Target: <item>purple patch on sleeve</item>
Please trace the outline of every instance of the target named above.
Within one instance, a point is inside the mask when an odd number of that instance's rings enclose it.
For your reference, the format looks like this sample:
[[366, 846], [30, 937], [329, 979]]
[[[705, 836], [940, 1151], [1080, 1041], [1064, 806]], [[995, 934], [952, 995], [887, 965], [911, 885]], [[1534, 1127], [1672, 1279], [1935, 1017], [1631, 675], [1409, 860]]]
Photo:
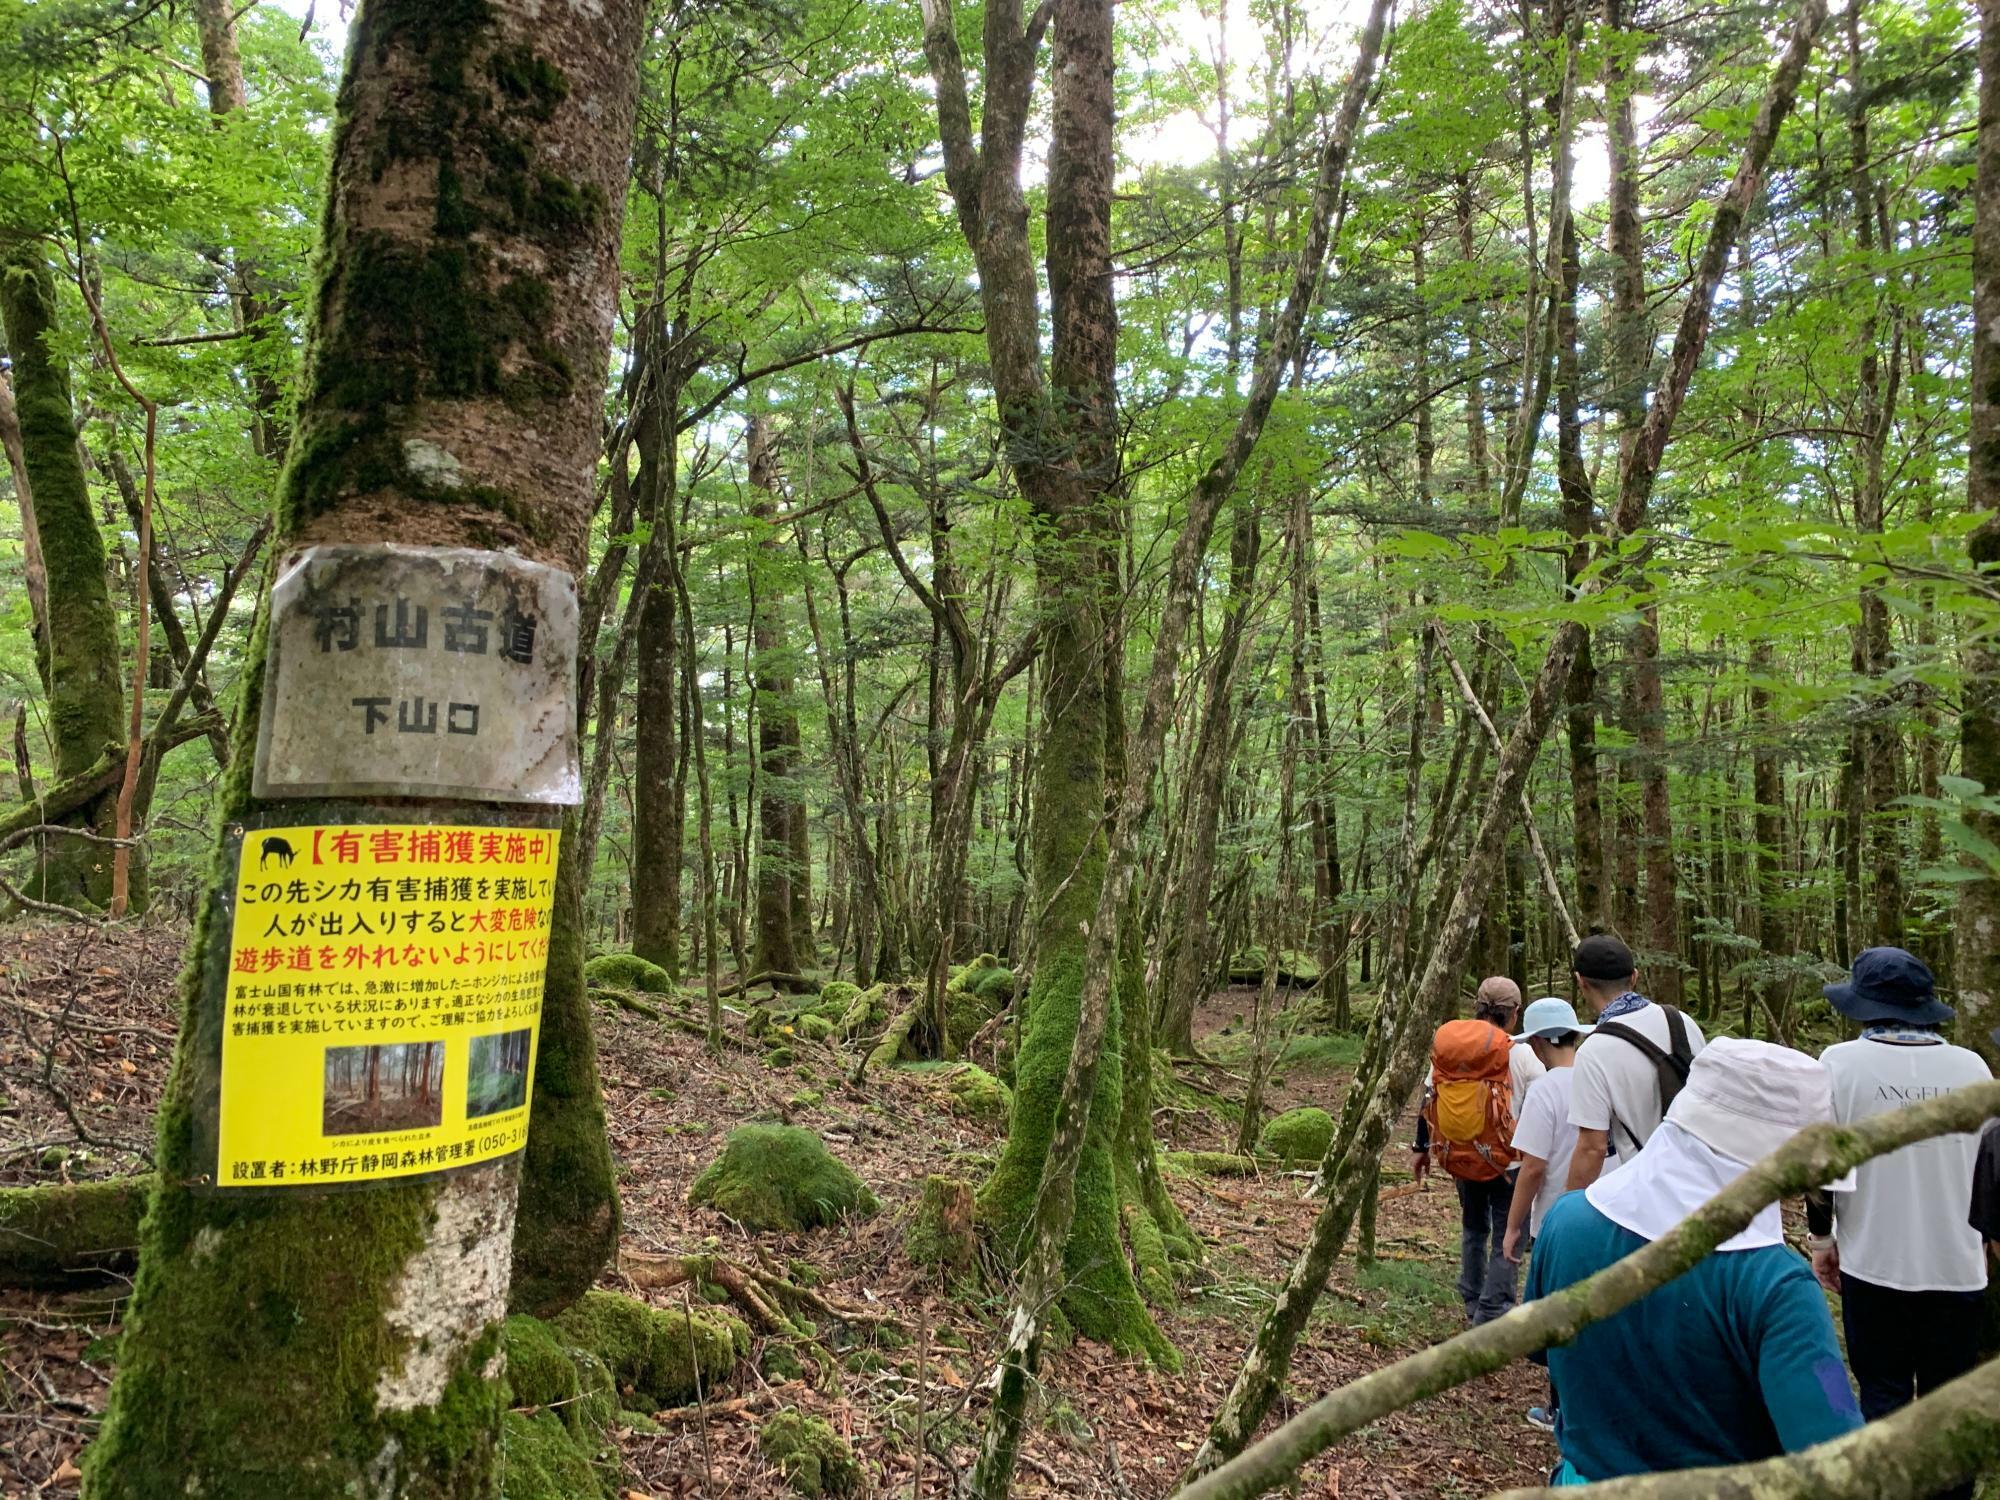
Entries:
[[1831, 1409], [1837, 1413], [1859, 1417], [1859, 1409], [1843, 1363], [1838, 1358], [1815, 1360], [1812, 1368]]

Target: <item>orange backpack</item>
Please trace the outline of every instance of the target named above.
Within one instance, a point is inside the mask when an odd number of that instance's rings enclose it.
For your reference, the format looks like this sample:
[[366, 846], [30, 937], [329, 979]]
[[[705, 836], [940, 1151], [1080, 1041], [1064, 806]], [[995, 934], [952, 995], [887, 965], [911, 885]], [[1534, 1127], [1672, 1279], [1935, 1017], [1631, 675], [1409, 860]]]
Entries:
[[1513, 1131], [1510, 1068], [1511, 1037], [1486, 1020], [1463, 1020], [1446, 1023], [1435, 1032], [1432, 1053], [1433, 1083], [1422, 1108], [1429, 1126], [1433, 1160], [1452, 1176], [1473, 1182], [1498, 1179], [1518, 1158], [1511, 1146]]

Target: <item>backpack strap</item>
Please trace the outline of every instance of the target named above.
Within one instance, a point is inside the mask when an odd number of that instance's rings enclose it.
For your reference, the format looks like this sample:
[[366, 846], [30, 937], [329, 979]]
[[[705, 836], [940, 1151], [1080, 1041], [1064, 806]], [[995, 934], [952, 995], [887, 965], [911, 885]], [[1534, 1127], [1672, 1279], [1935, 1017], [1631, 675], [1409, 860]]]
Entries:
[[[1592, 1036], [1606, 1035], [1627, 1042], [1655, 1064], [1662, 1116], [1686, 1083], [1691, 1068], [1692, 1046], [1685, 1017], [1677, 1008], [1663, 1005], [1669, 1031], [1670, 1049], [1664, 1049], [1644, 1035], [1618, 1021], [1597, 1023]], [[1622, 1127], [1636, 1150], [1643, 1145], [1629, 1127], [1614, 1118], [1614, 1122]]]

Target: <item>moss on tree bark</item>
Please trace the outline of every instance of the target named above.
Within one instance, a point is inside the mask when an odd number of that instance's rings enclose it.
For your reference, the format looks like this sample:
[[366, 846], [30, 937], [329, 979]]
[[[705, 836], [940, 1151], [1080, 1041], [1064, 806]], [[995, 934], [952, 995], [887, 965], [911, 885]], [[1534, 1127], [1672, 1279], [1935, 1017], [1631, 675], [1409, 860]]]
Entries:
[[[34, 498], [34, 518], [47, 578], [49, 723], [59, 780], [80, 776], [124, 738], [124, 704], [117, 625], [109, 593], [105, 545], [92, 509], [78, 448], [68, 369], [60, 353], [50, 346], [59, 325], [55, 279], [35, 241], [23, 241], [0, 256], [0, 315], [10, 356], [23, 455]], [[34, 897], [74, 906], [104, 905], [111, 895], [111, 850], [86, 840], [57, 837], [43, 843]], [[107, 837], [112, 834], [115, 796], [109, 787], [63, 820]]]

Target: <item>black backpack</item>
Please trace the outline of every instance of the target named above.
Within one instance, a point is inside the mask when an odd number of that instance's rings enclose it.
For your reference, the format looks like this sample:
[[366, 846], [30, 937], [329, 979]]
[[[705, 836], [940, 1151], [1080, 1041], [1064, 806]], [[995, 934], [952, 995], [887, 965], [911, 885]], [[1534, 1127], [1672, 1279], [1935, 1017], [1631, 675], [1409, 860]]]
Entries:
[[[1661, 1111], [1663, 1116], [1688, 1079], [1693, 1055], [1687, 1024], [1682, 1013], [1672, 1005], [1660, 1005], [1667, 1019], [1671, 1050], [1665, 1050], [1646, 1036], [1616, 1021], [1597, 1023], [1591, 1036], [1609, 1036], [1629, 1043], [1652, 1061], [1656, 1068]], [[1636, 1152], [1643, 1145], [1628, 1127], [1623, 1127]]]

